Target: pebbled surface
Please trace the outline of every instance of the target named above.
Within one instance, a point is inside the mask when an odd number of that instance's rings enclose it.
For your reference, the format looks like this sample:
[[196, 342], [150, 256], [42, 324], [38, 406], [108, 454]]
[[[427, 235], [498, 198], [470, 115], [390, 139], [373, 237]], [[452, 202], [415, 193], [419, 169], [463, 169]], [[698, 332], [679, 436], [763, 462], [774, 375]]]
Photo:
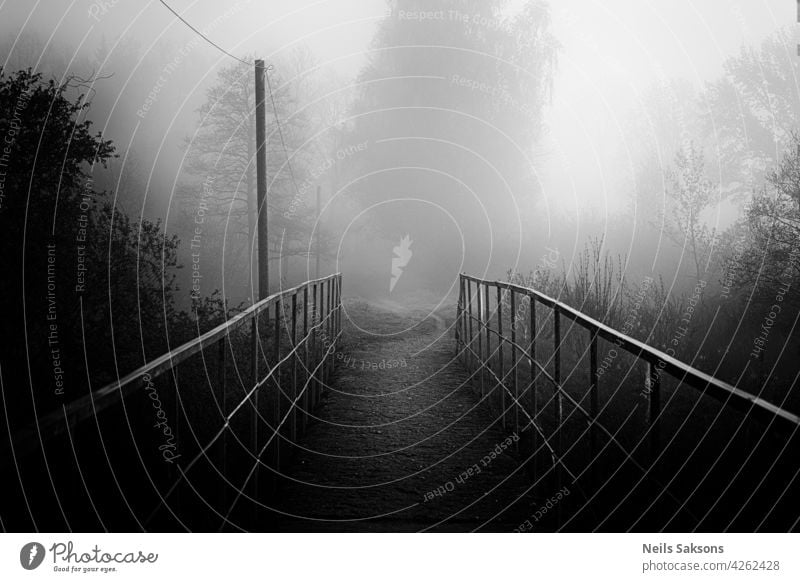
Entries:
[[275, 531], [512, 531], [535, 512], [530, 463], [522, 463], [509, 429], [504, 431], [488, 404], [470, 384], [468, 371], [454, 358], [453, 309], [432, 313], [402, 306], [349, 301], [343, 323], [344, 333], [333, 380], [323, 397], [278, 484], [273, 506], [282, 514], [269, 517]]

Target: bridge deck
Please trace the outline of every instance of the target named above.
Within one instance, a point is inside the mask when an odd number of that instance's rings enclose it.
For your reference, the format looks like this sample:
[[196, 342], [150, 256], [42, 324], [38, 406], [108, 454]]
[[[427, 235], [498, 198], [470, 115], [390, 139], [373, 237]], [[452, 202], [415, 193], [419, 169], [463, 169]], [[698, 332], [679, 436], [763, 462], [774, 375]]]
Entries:
[[[401, 311], [384, 306], [351, 302], [346, 307], [343, 342], [337, 354], [337, 369], [334, 380], [293, 455], [293, 461], [284, 471], [274, 505], [287, 516], [271, 516], [276, 530], [364, 530], [413, 531], [428, 529], [440, 531], [488, 530], [511, 531], [535, 511], [530, 465], [520, 464], [513, 438], [498, 425], [496, 417], [468, 383], [469, 375], [453, 357], [452, 323], [454, 312], [425, 318], [425, 312]], [[360, 331], [353, 322], [372, 332]], [[411, 325], [413, 329], [396, 333]]]

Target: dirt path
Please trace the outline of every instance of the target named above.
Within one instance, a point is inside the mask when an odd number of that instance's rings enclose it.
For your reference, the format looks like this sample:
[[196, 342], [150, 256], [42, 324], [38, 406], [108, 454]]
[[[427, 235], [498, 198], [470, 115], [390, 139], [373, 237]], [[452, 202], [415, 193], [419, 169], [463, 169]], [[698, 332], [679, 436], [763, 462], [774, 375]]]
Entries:
[[273, 520], [276, 531], [460, 531], [481, 530], [512, 531], [534, 512], [533, 500], [525, 493], [532, 482], [516, 459], [514, 436], [502, 430], [493, 415], [468, 383], [468, 373], [453, 358], [453, 309], [431, 315], [394, 305], [347, 301], [343, 342], [339, 351], [334, 379], [328, 390], [280, 483], [275, 505], [283, 515]]

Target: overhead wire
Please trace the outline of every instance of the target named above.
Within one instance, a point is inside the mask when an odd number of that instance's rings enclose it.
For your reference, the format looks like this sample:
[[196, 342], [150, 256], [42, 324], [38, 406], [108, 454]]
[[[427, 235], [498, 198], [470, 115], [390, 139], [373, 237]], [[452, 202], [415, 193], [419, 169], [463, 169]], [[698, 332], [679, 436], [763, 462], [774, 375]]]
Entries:
[[300, 197], [300, 192], [291, 163], [291, 161], [284, 137], [283, 132], [274, 97], [268, 73], [265, 71], [265, 76], [272, 106], [279, 137], [285, 156], [287, 165], [292, 183], [293, 183], [295, 191], [298, 197]]
[[254, 65], [254, 63], [246, 61], [230, 53], [210, 39], [186, 20], [165, 1], [163, 0], [158, 1], [166, 8], [190, 29], [212, 46], [226, 55], [246, 65]]
[[[282, 148], [283, 149], [289, 174], [297, 196], [300, 196], [300, 192], [291, 162], [291, 158], [286, 143], [282, 127], [270, 81], [268, 71], [274, 67], [269, 65], [264, 72], [274, 116]], [[221, 52], [239, 62], [253, 67], [255, 63], [244, 60], [232, 54], [214, 42], [185, 19], [164, 0], [158, 1], [185, 25], [212, 46]]]

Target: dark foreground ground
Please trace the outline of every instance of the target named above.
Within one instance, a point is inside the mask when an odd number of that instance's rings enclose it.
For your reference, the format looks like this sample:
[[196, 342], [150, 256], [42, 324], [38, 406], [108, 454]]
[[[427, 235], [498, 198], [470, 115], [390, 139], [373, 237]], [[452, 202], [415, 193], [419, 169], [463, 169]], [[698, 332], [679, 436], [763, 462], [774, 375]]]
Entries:
[[344, 321], [344, 335], [333, 380], [281, 480], [274, 504], [281, 514], [274, 517], [274, 529], [287, 531], [513, 531], [536, 511], [536, 501], [528, 468], [521, 463], [514, 432], [501, 429], [496, 416], [470, 385], [468, 372], [454, 359], [453, 314], [351, 300]]

